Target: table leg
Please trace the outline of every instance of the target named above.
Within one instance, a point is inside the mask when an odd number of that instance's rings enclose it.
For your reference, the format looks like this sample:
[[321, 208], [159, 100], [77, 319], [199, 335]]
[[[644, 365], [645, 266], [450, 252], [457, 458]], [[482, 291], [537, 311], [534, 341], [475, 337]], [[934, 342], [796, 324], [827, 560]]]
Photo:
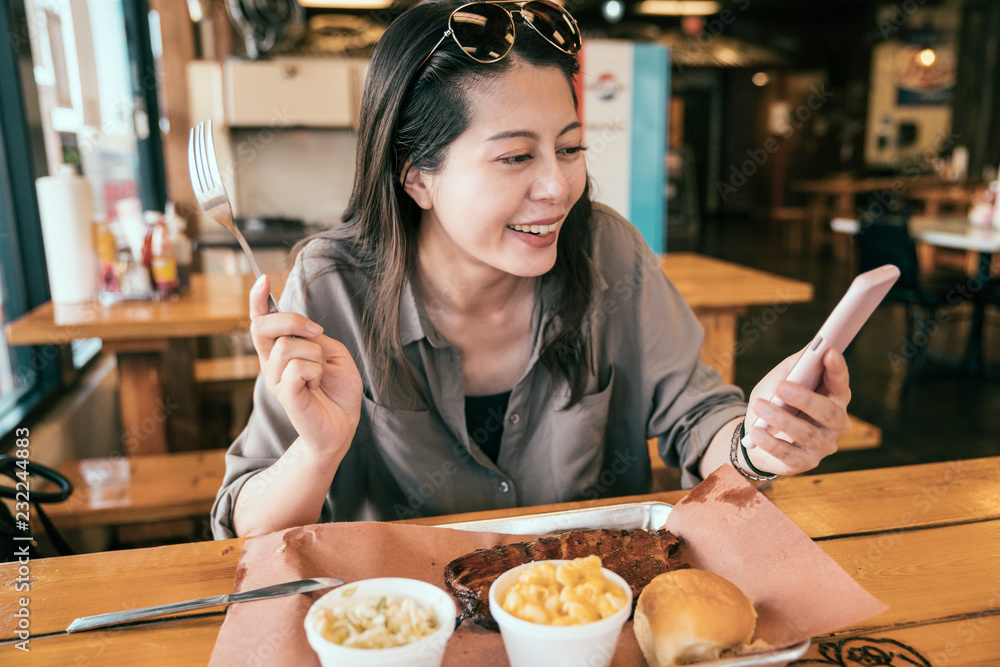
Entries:
[[163, 398], [161, 373], [161, 354], [153, 351], [118, 351], [117, 358], [119, 381], [119, 401], [121, 410], [123, 454], [127, 456], [167, 452], [166, 421], [173, 409]]
[[828, 219], [828, 212], [824, 202], [825, 195], [821, 194], [816, 194], [812, 199], [808, 207], [808, 217], [806, 233], [806, 246], [810, 255], [817, 255], [821, 244], [821, 236], [823, 225]]
[[[834, 257], [840, 261], [848, 261], [853, 262], [853, 245], [852, 238], [841, 234], [832, 234], [832, 241]], [[841, 193], [837, 196], [837, 201], [835, 206], [836, 216], [839, 217], [851, 218], [857, 215], [855, 209], [855, 197], [853, 192]], [[828, 223], [824, 229], [824, 234], [827, 238], [831, 237], [831, 232]]]
[[720, 310], [696, 310], [695, 314], [705, 330], [706, 335], [701, 352], [702, 359], [709, 365], [718, 370], [724, 382], [733, 383], [735, 376], [735, 363], [740, 351], [736, 347], [736, 328], [738, 316], [743, 313], [745, 308]]
[[977, 277], [981, 284], [980, 290], [974, 295], [973, 304], [973, 312], [968, 335], [965, 358], [965, 372], [971, 375], [982, 373], [982, 348], [983, 330], [985, 322], [986, 298], [985, 292], [989, 284], [992, 261], [992, 254], [988, 252], [980, 252], [979, 267]]
[[198, 450], [217, 443], [203, 442], [203, 435], [201, 427], [199, 390], [194, 377], [194, 361], [196, 357], [196, 347], [194, 338], [170, 339], [169, 348], [163, 358], [163, 391], [164, 401], [172, 406], [167, 423], [167, 430], [170, 452]]

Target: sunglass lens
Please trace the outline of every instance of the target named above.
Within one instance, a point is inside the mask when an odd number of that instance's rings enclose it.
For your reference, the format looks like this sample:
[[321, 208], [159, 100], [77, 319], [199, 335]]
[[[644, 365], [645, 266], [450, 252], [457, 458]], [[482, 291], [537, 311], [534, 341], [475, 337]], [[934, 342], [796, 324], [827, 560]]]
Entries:
[[503, 8], [496, 5], [484, 3], [473, 3], [458, 8], [451, 16], [449, 26], [457, 43], [470, 57], [480, 62], [494, 62], [504, 57], [510, 50], [514, 40], [514, 25], [511, 15]]
[[581, 48], [581, 36], [575, 19], [564, 9], [554, 4], [540, 0], [532, 0], [521, 7], [522, 16], [538, 33], [559, 49], [567, 53], [574, 54], [579, 52]]

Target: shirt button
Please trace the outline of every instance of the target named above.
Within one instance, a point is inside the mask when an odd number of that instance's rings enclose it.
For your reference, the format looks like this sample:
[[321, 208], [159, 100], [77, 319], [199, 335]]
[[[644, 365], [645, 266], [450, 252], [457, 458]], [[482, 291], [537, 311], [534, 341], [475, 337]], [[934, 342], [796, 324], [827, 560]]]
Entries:
[[510, 485], [505, 481], [504, 481], [499, 484], [499, 489], [502, 493], [506, 493], [510, 490]]
[[509, 418], [510, 422], [515, 425], [519, 423], [520, 419], [520, 417], [518, 413], [512, 413]]

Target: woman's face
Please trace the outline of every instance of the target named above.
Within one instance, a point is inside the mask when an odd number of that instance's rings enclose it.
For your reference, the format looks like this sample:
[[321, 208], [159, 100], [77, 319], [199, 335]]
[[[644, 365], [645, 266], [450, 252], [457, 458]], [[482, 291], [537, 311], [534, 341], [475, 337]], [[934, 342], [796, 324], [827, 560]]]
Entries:
[[421, 255], [461, 262], [522, 277], [540, 276], [552, 268], [556, 260], [557, 240], [568, 212], [583, 193], [586, 181], [582, 130], [574, 105], [570, 86], [562, 72], [554, 67], [540, 68], [519, 64], [504, 74], [467, 92], [471, 114], [470, 127], [449, 146], [442, 169], [432, 174], [417, 174], [423, 184], [409, 190], [423, 210], [420, 233]]

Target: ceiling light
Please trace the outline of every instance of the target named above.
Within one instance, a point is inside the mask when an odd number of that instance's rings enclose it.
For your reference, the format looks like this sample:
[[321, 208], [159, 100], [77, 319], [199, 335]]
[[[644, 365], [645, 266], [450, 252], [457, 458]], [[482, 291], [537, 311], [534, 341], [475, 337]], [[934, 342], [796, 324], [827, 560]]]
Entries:
[[372, 10], [388, 8], [393, 4], [393, 0], [298, 0], [298, 4], [305, 8], [347, 9], [348, 10]]
[[616, 23], [620, 22], [624, 14], [624, 4], [619, 0], [606, 0], [602, 6], [602, 14], [609, 23]]
[[718, 14], [721, 10], [721, 3], [715, 0], [644, 0], [637, 5], [635, 11], [640, 14], [654, 15], [699, 16]]

